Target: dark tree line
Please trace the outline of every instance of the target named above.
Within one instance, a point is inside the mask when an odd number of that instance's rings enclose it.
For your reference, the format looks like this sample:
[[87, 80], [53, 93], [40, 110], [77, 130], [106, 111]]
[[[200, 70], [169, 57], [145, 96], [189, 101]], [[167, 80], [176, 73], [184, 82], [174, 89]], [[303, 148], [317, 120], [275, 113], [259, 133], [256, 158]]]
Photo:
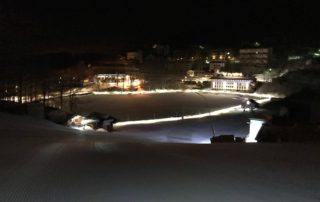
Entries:
[[45, 62], [37, 60], [35, 61], [22, 56], [18, 59], [16, 58], [8, 62], [4, 62], [0, 63], [1, 67], [0, 82], [0, 99], [2, 100], [13, 101], [21, 103], [28, 102], [42, 102], [45, 106], [49, 104], [48, 100], [55, 98], [56, 99], [60, 98], [60, 108], [63, 104], [63, 97], [69, 94], [70, 103], [72, 102], [76, 87], [81, 87], [82, 83], [81, 81], [88, 76], [87, 67], [82, 63], [78, 63], [74, 62], [74, 64], [67, 62], [58, 63], [54, 60], [56, 64], [52, 67], [52, 62]]

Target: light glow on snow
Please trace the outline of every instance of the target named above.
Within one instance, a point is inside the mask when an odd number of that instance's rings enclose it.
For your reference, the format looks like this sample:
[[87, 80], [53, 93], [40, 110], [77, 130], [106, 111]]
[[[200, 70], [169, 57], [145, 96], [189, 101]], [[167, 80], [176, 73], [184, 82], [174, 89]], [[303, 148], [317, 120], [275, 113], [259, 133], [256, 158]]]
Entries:
[[[194, 89], [188, 89], [184, 90], [180, 89], [162, 89], [148, 90], [150, 91], [145, 90], [131, 91], [94, 91], [93, 89], [87, 88], [83, 88], [79, 89], [73, 89], [75, 95], [84, 95], [88, 94], [99, 95], [118, 95], [139, 94], [151, 94], [172, 93], [203, 93], [224, 94], [236, 95], [249, 96], [263, 98], [284, 97], [279, 95], [273, 94], [268, 94], [248, 93], [231, 91], [223, 90], [214, 90], [208, 89], [204, 90]], [[15, 102], [19, 102], [18, 96], [12, 96], [8, 97], [5, 97], [0, 100], [10, 100]], [[53, 93], [50, 94], [52, 95], [48, 95], [47, 94], [46, 99], [51, 99], [59, 96], [61, 95], [57, 92]], [[29, 102], [27, 98], [23, 96], [22, 98], [22, 102], [25, 103], [25, 102]], [[70, 96], [69, 90], [68, 92], [63, 93], [63, 97]], [[135, 80], [136, 81], [132, 81], [138, 86], [140, 85], [141, 81]], [[37, 95], [37, 99], [43, 99], [43, 95]]]
[[[267, 98], [280, 97], [277, 95], [271, 94], [267, 94], [249, 93], [241, 92], [222, 90], [209, 90], [189, 89], [184, 90], [180, 89], [155, 89], [157, 90], [153, 90], [145, 91], [147, 90], [135, 91], [111, 91], [113, 92], [107, 91], [93, 91], [92, 94], [97, 95], [105, 95], [122, 94], [126, 94], [124, 95], [131, 94], [152, 94], [171, 93], [206, 93], [223, 94], [238, 95], [255, 97], [262, 98]], [[86, 92], [89, 93], [91, 92]]]
[[182, 119], [181, 117], [170, 117], [169, 118], [153, 119], [143, 120], [131, 121], [121, 122], [114, 124], [114, 126], [118, 126], [135, 125], [151, 124], [163, 122], [178, 121]]
[[190, 115], [178, 117], [173, 117], [156, 119], [140, 120], [135, 121], [131, 121], [121, 122], [114, 124], [114, 126], [119, 126], [134, 125], [138, 125], [151, 124], [164, 122], [179, 121], [183, 120], [184, 119], [199, 119], [210, 116], [215, 116], [230, 112], [239, 109], [241, 109], [241, 106], [239, 105], [236, 106], [227, 108], [219, 110], [213, 111], [214, 112], [205, 113], [194, 115]]
[[211, 144], [211, 141], [208, 139], [204, 140], [203, 140], [198, 143], [200, 144]]
[[[190, 115], [178, 117], [174, 117], [155, 119], [141, 120], [133, 121], [119, 122], [113, 125], [116, 126], [137, 125], [141, 125], [158, 123], [165, 122], [180, 121], [184, 119], [200, 119], [206, 117], [213, 116], [217, 116], [219, 115], [237, 111], [237, 110], [241, 110], [241, 105], [237, 105], [237, 106], [230, 107], [206, 113], [198, 114], [194, 115]], [[257, 102], [261, 104], [269, 101], [271, 99], [267, 98], [269, 99], [265, 99], [257, 101]]]

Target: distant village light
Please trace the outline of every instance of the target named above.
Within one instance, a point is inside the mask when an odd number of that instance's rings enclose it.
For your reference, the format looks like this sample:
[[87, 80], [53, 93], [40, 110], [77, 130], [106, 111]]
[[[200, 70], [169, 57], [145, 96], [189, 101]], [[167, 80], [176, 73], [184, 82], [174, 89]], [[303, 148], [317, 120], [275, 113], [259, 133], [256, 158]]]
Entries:
[[296, 60], [300, 60], [301, 58], [301, 56], [289, 56], [288, 59], [288, 61]]
[[261, 45], [259, 42], [255, 42], [254, 44], [257, 48], [258, 47]]

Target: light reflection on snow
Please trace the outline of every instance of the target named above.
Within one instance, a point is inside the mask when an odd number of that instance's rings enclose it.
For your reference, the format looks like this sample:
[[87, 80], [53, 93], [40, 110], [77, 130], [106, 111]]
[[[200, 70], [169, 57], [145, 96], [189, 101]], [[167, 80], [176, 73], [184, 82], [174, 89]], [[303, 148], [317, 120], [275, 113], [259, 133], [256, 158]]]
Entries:
[[120, 126], [133, 125], [150, 124], [165, 122], [176, 121], [178, 121], [182, 119], [182, 117], [170, 117], [168, 118], [155, 119], [143, 120], [132, 121], [120, 122], [113, 125], [116, 126]]
[[[151, 94], [172, 93], [204, 93], [225, 94], [234, 95], [249, 96], [263, 98], [269, 98], [284, 97], [283, 95], [273, 94], [268, 94], [250, 93], [231, 91], [216, 90], [204, 89], [205, 90], [197, 89], [185, 89], [187, 90], [179, 89], [161, 89], [149, 90], [127, 91], [94, 91], [93, 89], [87, 88], [83, 88], [79, 89], [74, 89], [71, 91], [77, 91], [73, 94], [78, 95], [86, 95], [90, 94], [97, 95], [118, 95], [139, 94]], [[1, 98], [1, 100], [18, 102], [19, 101], [18, 96], [9, 96], [11, 97], [7, 97]], [[57, 92], [55, 92], [50, 95], [46, 95], [46, 99], [51, 99], [59, 97], [61, 95]], [[24, 96], [22, 96], [22, 103], [29, 102], [31, 102]], [[63, 97], [70, 96], [69, 90], [68, 92], [63, 92]], [[43, 97], [40, 93], [38, 96], [37, 94], [37, 99], [43, 99]]]
[[[189, 115], [177, 117], [171, 117], [156, 119], [141, 120], [131, 121], [119, 122], [113, 125], [116, 127], [118, 127], [130, 125], [139, 125], [152, 124], [166, 122], [180, 121], [186, 119], [200, 119], [206, 117], [212, 116], [216, 116], [233, 112], [237, 112], [242, 111], [241, 105], [237, 105], [237, 106], [228, 107], [226, 108], [217, 110], [210, 112], [199, 114], [193, 115]], [[256, 142], [255, 139], [256, 136], [261, 127], [261, 123], [259, 128], [257, 124], [252, 126], [252, 130], [250, 125], [250, 133], [246, 139], [246, 142]], [[211, 143], [209, 139], [200, 139], [198, 140], [192, 140], [193, 143], [198, 144], [209, 144]], [[75, 127], [77, 126], [72, 126], [72, 128], [78, 130], [82, 131], [93, 130], [91, 127], [87, 126]], [[258, 100], [256, 101], [261, 104], [270, 101], [270, 97], [267, 97], [269, 98]]]
[[[225, 94], [236, 95], [249, 96], [263, 98], [268, 98], [279, 97], [278, 95], [270, 94], [247, 93], [243, 92], [227, 91], [216, 90], [212, 90], [206, 89], [208, 90], [190, 89], [183, 90], [181, 89], [157, 89], [153, 90], [149, 90], [133, 91], [111, 91], [113, 92], [107, 91], [93, 91], [92, 93], [95, 95], [105, 95], [122, 94], [126, 94], [124, 95], [131, 94], [152, 94], [171, 93], [177, 93], [181, 92], [186, 93], [206, 93]], [[86, 92], [89, 93], [91, 92]]]
[[[138, 125], [151, 124], [164, 122], [179, 121], [185, 119], [200, 119], [206, 117], [213, 116], [217, 116], [219, 115], [228, 113], [242, 110], [241, 107], [241, 105], [237, 105], [237, 106], [230, 107], [206, 113], [198, 114], [194, 115], [190, 115], [178, 117], [173, 117], [156, 119], [140, 120], [135, 121], [131, 121], [121, 122], [114, 124], [114, 126], [121, 126], [134, 125]], [[269, 101], [271, 99], [267, 98], [269, 99], [258, 100], [257, 102], [261, 104]]]
[[195, 144], [211, 144], [211, 141], [208, 139], [204, 139], [206, 140], [203, 140]]

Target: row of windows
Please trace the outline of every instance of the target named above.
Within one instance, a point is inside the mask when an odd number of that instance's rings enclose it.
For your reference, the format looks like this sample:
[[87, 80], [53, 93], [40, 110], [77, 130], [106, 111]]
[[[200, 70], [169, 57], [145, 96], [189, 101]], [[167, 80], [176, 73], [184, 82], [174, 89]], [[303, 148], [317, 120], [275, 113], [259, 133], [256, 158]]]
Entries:
[[240, 59], [251, 58], [249, 59], [254, 58], [269, 58], [269, 55], [263, 54], [255, 55], [257, 54], [253, 55], [240, 55], [239, 59], [240, 57]]
[[221, 82], [216, 82], [215, 84], [215, 88], [220, 89], [224, 88], [223, 87], [223, 83]]
[[237, 86], [237, 90], [247, 90], [245, 85], [241, 83], [238, 83]]
[[242, 91], [249, 90], [246, 87], [246, 83], [244, 82], [226, 82], [226, 84], [224, 88], [223, 82], [214, 82], [213, 84], [213, 88], [218, 89], [233, 89], [231, 90], [235, 89], [235, 84], [236, 86], [236, 90], [238, 90]]
[[226, 82], [226, 88], [229, 89], [233, 89], [234, 87], [234, 82]]

